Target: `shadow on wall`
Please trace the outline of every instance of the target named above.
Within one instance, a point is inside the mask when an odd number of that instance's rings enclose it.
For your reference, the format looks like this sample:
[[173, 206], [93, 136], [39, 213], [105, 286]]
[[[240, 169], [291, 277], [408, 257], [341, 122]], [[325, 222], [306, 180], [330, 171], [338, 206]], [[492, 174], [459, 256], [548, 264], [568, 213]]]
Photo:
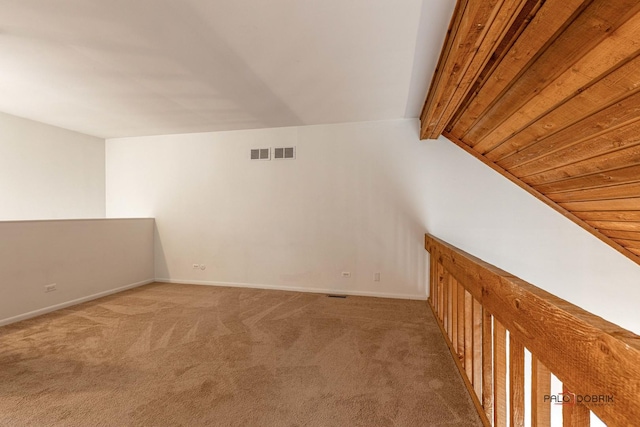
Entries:
[[163, 246], [162, 241], [161, 234], [158, 227], [158, 219], [156, 218], [154, 222], [154, 262], [155, 278], [167, 278], [171, 277], [169, 273], [168, 268], [166, 256]]

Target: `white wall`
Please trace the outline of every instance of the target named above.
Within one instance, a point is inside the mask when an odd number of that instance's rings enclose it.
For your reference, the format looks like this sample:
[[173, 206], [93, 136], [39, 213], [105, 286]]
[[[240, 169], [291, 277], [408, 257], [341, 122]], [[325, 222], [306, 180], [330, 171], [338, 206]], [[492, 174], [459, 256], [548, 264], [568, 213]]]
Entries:
[[[428, 145], [418, 140], [416, 119], [392, 121], [119, 139], [107, 140], [107, 216], [148, 216], [156, 218], [156, 279], [178, 282], [284, 288], [417, 298], [425, 298], [425, 253], [422, 242], [425, 229], [427, 175], [425, 165]], [[254, 147], [297, 146], [297, 158], [293, 161], [249, 161], [249, 150]], [[206, 270], [193, 270], [193, 263], [206, 264]], [[374, 272], [381, 272], [381, 282], [373, 282]], [[352, 278], [341, 278], [342, 271], [351, 271]]]
[[[153, 219], [131, 219], [103, 220], [31, 221], [0, 222], [0, 326], [130, 287], [153, 281]], [[56, 283], [57, 291], [45, 293], [45, 285]]]
[[448, 242], [531, 283], [625, 328], [640, 334], [640, 315], [637, 308], [640, 297], [640, 267], [622, 255], [453, 144], [442, 137], [436, 141], [425, 141], [428, 153], [424, 167], [428, 174], [428, 208], [427, 225], [429, 232]]
[[0, 113], [0, 220], [50, 219], [67, 218], [98, 218], [105, 216], [104, 140], [36, 122]]

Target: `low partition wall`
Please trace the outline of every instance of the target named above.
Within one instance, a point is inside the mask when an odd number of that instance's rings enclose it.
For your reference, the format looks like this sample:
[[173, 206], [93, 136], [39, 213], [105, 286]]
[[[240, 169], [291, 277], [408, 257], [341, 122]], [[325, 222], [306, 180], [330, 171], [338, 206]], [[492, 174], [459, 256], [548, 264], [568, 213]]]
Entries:
[[[461, 373], [485, 425], [502, 426], [523, 426], [527, 417], [533, 426], [548, 426], [551, 422], [551, 407], [561, 408], [562, 423], [566, 426], [590, 426], [591, 411], [609, 426], [636, 426], [640, 417], [640, 337], [557, 297], [427, 234], [424, 245], [430, 254], [430, 304]], [[552, 395], [551, 373], [562, 383], [561, 391]], [[526, 369], [525, 354], [530, 352], [530, 368]]]
[[153, 243], [154, 235], [154, 219], [91, 219], [79, 220], [10, 221], [0, 223], [0, 325], [4, 325], [129, 288], [152, 282], [154, 277]]

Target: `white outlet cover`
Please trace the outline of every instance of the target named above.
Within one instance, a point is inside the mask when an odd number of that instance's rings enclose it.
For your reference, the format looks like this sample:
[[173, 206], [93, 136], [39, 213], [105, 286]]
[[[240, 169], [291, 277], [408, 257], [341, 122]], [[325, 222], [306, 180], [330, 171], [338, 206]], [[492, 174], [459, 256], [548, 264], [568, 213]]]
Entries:
[[343, 272], [341, 273], [343, 278], [350, 278], [351, 276], [351, 272]]

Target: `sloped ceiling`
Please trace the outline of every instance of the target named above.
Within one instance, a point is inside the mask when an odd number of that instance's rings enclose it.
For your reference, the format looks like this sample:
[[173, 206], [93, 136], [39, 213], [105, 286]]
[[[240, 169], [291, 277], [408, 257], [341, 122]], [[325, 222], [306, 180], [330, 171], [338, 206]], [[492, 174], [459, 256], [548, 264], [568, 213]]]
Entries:
[[436, 138], [441, 134], [510, 179], [634, 261], [640, 263], [640, 5], [637, 0], [460, 0], [457, 5], [421, 117], [421, 138]]
[[418, 117], [454, 5], [450, 0], [326, 0], [310, 1], [288, 0], [0, 0], [0, 111], [101, 137], [131, 136], [229, 130]]

